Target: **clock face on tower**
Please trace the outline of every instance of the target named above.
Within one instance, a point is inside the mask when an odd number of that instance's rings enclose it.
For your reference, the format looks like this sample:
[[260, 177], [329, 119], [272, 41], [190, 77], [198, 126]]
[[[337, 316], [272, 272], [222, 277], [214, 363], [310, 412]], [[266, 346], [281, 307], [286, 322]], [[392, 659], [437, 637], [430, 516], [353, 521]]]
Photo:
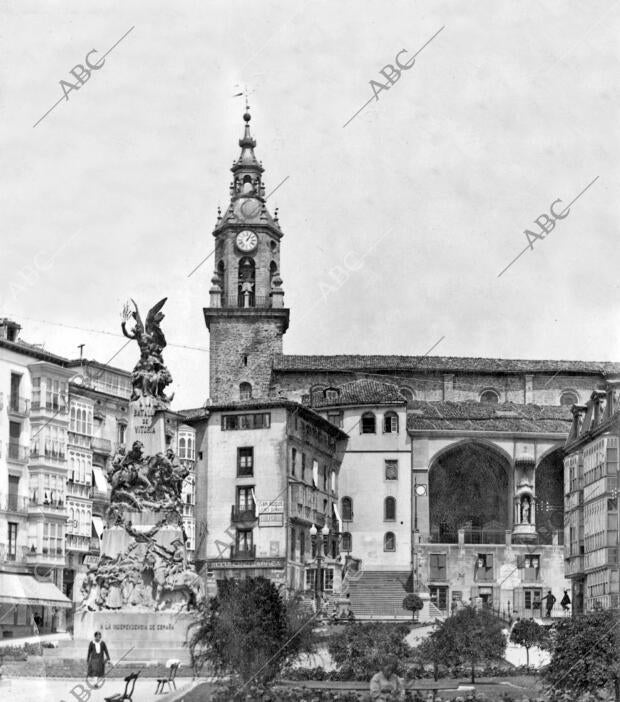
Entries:
[[256, 248], [258, 243], [258, 239], [257, 234], [250, 230], [243, 230], [238, 233], [236, 239], [236, 244], [239, 249], [244, 252], [248, 252], [252, 251]]

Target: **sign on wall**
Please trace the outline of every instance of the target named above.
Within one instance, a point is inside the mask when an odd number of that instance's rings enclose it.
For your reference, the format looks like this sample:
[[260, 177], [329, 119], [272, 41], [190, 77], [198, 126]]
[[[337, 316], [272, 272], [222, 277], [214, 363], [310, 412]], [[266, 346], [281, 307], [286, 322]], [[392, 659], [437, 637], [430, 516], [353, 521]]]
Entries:
[[258, 514], [259, 526], [270, 527], [278, 527], [283, 526], [284, 508], [284, 504], [283, 500], [276, 500], [272, 501], [266, 500], [258, 500], [256, 505]]

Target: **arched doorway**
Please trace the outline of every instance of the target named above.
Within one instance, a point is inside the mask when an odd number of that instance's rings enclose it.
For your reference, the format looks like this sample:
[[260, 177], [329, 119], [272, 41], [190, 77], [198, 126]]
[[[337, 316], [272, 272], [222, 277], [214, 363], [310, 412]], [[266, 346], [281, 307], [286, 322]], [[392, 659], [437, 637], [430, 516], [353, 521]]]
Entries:
[[557, 532], [559, 543], [563, 543], [564, 511], [564, 472], [562, 448], [558, 448], [544, 456], [535, 470], [536, 525], [539, 543], [549, 544], [553, 543], [553, 534]]
[[465, 530], [465, 543], [504, 543], [506, 530], [510, 528], [510, 463], [502, 453], [485, 444], [467, 440], [443, 451], [433, 462], [429, 471], [430, 540], [439, 543], [457, 543], [459, 529]]

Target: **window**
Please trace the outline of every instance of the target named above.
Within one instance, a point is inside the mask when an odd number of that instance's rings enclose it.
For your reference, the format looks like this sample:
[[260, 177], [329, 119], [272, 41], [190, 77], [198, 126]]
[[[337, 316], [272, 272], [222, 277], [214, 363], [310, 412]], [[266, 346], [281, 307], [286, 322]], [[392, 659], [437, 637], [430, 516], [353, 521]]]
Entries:
[[39, 408], [41, 404], [41, 377], [34, 377], [32, 380], [32, 404], [34, 408]]
[[318, 584], [319, 591], [333, 591], [333, 569], [329, 568], [321, 568], [321, 582], [317, 583], [317, 568], [311, 568], [306, 570], [305, 575], [305, 586], [306, 590], [315, 590]]
[[243, 447], [238, 449], [238, 467], [237, 474], [239, 477], [248, 476], [253, 476], [253, 447]]
[[395, 412], [386, 412], [383, 419], [383, 433], [398, 433], [399, 429], [398, 416]]
[[325, 397], [327, 401], [332, 402], [337, 402], [339, 397], [339, 393], [338, 389], [330, 388], [329, 388], [325, 390]]
[[20, 374], [12, 373], [10, 375], [10, 407], [12, 411], [19, 412], [20, 410], [20, 388], [21, 380], [22, 376]]
[[385, 480], [398, 480], [398, 460], [393, 460], [385, 460]]
[[482, 392], [480, 396], [480, 402], [485, 403], [495, 403], [495, 404], [499, 403], [499, 393], [494, 390], [487, 390]]
[[250, 530], [237, 530], [235, 540], [235, 548], [236, 552], [248, 553], [252, 550], [253, 544], [253, 532], [250, 528]]
[[352, 538], [351, 533], [345, 531], [342, 535], [341, 547], [342, 551], [349, 552], [352, 550]]
[[429, 561], [430, 579], [434, 581], [447, 581], [446, 564], [446, 554], [429, 554]]
[[237, 302], [238, 306], [246, 308], [255, 306], [255, 264], [253, 258], [245, 257], [239, 260], [238, 275], [238, 298]]
[[325, 466], [324, 464], [322, 474], [323, 472], [323, 491], [327, 493], [328, 487], [328, 469], [326, 465]]
[[70, 417], [70, 423], [69, 430], [72, 432], [90, 436], [92, 435], [92, 431], [93, 411], [92, 407], [83, 403], [78, 403], [76, 402], [71, 404]]
[[293, 528], [291, 528], [290, 541], [290, 556], [291, 560], [295, 560], [296, 550], [296, 530], [293, 526]]
[[117, 442], [122, 445], [124, 445], [126, 441], [126, 432], [127, 426], [123, 423], [117, 423]]
[[493, 581], [493, 554], [478, 554], [475, 571], [475, 579], [478, 581]]
[[387, 532], [384, 537], [384, 551], [391, 552], [395, 551], [395, 536], [393, 532]]
[[366, 434], [372, 434], [376, 433], [376, 419], [374, 413], [369, 412], [362, 414], [361, 421], [361, 433]]
[[444, 586], [429, 586], [430, 601], [441, 611], [447, 611], [447, 601], [448, 587]]
[[408, 405], [412, 404], [415, 400], [415, 393], [411, 388], [407, 387], [403, 387], [399, 389], [399, 391], [406, 401]]
[[312, 478], [313, 486], [318, 488], [319, 478], [319, 465], [317, 460], [313, 458], [312, 465]]
[[532, 554], [524, 556], [524, 567], [523, 580], [528, 581], [537, 580], [539, 572], [540, 566], [540, 555], [530, 555]]
[[343, 424], [343, 411], [331, 411], [327, 413], [327, 418], [331, 423], [340, 428], [342, 428]]
[[242, 382], [239, 387], [239, 394], [240, 400], [248, 400], [252, 399], [252, 387], [250, 383], [246, 382]]
[[296, 475], [297, 448], [292, 448], [291, 455], [291, 475], [294, 476]]
[[331, 486], [330, 484], [332, 494], [335, 494], [336, 490], [336, 473], [333, 469], [330, 474], [330, 480]]
[[305, 533], [302, 528], [300, 531], [299, 539], [300, 537], [300, 562], [304, 562], [306, 552], [305, 537]]
[[254, 507], [253, 491], [253, 487], [249, 486], [242, 487], [237, 487], [237, 508], [239, 512], [245, 512], [252, 511]]
[[256, 429], [270, 428], [270, 413], [254, 413], [252, 414], [222, 415], [222, 430], [233, 430]]
[[571, 390], [562, 391], [560, 399], [560, 404], [564, 406], [571, 406], [579, 403], [579, 398], [576, 392]]
[[17, 543], [17, 536], [18, 524], [14, 522], [8, 522], [8, 560], [16, 561]]
[[306, 480], [306, 457], [305, 453], [302, 452], [301, 457], [301, 480], [304, 481]]
[[386, 497], [384, 501], [384, 521], [394, 521], [396, 518], [396, 499], [393, 497]]
[[353, 518], [353, 500], [349, 497], [342, 497], [342, 519], [345, 521], [351, 521]]

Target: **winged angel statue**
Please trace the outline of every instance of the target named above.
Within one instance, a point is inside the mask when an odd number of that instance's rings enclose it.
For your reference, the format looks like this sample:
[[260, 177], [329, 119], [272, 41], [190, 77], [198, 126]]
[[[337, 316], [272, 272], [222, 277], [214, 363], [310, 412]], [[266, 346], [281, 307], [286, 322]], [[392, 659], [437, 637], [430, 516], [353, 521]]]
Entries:
[[[131, 298], [134, 310], [130, 310], [129, 303], [124, 306], [122, 314], [122, 332], [128, 338], [137, 341], [140, 349], [140, 358], [132, 373], [132, 383], [133, 389], [131, 400], [135, 400], [145, 397], [151, 397], [166, 405], [172, 400], [172, 396], [167, 397], [164, 392], [165, 388], [172, 382], [172, 378], [163, 361], [162, 352], [166, 345], [166, 339], [160, 327], [161, 322], [165, 316], [161, 311], [167, 299], [163, 298], [150, 309], [146, 317], [146, 323], [143, 324], [136, 302]], [[135, 323], [131, 330], [127, 331], [127, 324], [132, 317]]]

